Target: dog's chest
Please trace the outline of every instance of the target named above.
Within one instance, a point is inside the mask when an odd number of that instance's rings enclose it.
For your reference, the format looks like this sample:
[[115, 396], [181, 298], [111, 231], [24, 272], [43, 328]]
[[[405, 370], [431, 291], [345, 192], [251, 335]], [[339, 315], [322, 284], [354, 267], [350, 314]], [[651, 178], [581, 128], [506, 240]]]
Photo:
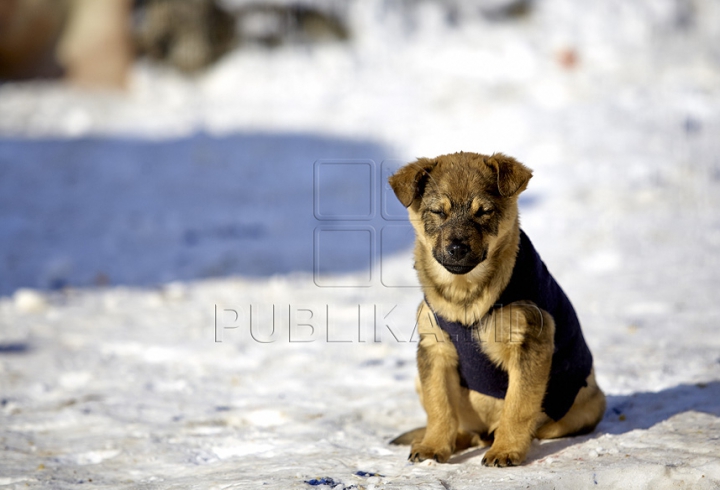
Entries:
[[[555, 420], [559, 420], [568, 411], [580, 389], [584, 386], [592, 368], [592, 356], [584, 340], [576, 314], [568, 298], [547, 270], [527, 236], [521, 231], [519, 251], [510, 281], [493, 308], [497, 308], [519, 301], [529, 301], [550, 314], [555, 322], [554, 351], [549, 382], [543, 405], [544, 411]], [[441, 328], [448, 333], [457, 351], [459, 360], [458, 368], [462, 386], [496, 398], [504, 398], [508, 387], [508, 373], [492, 362], [482, 350], [476, 326], [450, 321], [435, 312], [436, 321]]]

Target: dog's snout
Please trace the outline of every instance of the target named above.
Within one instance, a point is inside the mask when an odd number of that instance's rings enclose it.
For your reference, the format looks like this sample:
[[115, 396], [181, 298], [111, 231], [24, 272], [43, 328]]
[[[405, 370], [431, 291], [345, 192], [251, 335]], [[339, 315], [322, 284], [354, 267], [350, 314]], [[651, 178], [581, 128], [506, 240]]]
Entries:
[[453, 240], [447, 248], [447, 254], [455, 260], [460, 260], [464, 258], [470, 252], [470, 247], [466, 244], [458, 240]]

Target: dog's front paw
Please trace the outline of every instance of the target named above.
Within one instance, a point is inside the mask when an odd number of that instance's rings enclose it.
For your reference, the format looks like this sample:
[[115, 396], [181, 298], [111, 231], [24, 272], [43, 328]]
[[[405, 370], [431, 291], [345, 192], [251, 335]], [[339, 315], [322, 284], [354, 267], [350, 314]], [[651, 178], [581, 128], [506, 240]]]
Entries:
[[498, 449], [491, 447], [483, 457], [482, 464], [486, 466], [504, 467], [511, 466], [516, 466], [522, 463], [525, 458], [525, 454], [516, 450], [508, 450]]
[[444, 463], [448, 461], [453, 452], [452, 448], [450, 446], [438, 448], [432, 446], [423, 444], [420, 442], [412, 443], [410, 455], [408, 459], [412, 462], [420, 462], [425, 460], [432, 459], [440, 463]]

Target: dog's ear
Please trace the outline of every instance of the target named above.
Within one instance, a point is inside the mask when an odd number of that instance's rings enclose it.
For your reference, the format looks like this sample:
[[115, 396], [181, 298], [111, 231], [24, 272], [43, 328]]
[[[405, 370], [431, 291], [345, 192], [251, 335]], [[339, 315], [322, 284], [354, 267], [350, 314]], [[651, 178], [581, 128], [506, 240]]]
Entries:
[[422, 197], [427, 181], [430, 176], [430, 172], [438, 162], [429, 159], [421, 158], [415, 162], [405, 165], [389, 178], [389, 183], [398, 199], [405, 207], [409, 207], [415, 200]]
[[485, 163], [494, 171], [497, 176], [498, 190], [503, 197], [511, 197], [523, 191], [526, 187], [532, 175], [533, 171], [513, 158], [500, 153], [495, 153], [487, 159]]

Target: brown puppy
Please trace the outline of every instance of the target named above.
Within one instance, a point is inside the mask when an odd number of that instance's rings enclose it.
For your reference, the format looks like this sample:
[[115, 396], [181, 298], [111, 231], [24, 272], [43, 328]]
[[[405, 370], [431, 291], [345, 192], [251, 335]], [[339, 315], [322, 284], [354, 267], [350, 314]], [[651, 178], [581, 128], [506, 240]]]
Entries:
[[492, 467], [518, 465], [524, 460], [533, 438], [553, 438], [592, 431], [605, 413], [605, 397], [595, 381], [591, 355], [585, 343], [572, 305], [545, 267], [526, 235], [520, 230], [517, 199], [532, 177], [532, 171], [512, 158], [498, 153], [491, 156], [468, 153], [458, 153], [430, 159], [420, 159], [402, 168], [388, 180], [399, 201], [406, 206], [416, 233], [415, 266], [426, 298], [418, 308], [418, 392], [427, 416], [427, 427], [403, 434], [392, 443], [411, 444], [410, 461], [433, 459], [445, 463], [455, 451], [493, 441], [482, 462]]

